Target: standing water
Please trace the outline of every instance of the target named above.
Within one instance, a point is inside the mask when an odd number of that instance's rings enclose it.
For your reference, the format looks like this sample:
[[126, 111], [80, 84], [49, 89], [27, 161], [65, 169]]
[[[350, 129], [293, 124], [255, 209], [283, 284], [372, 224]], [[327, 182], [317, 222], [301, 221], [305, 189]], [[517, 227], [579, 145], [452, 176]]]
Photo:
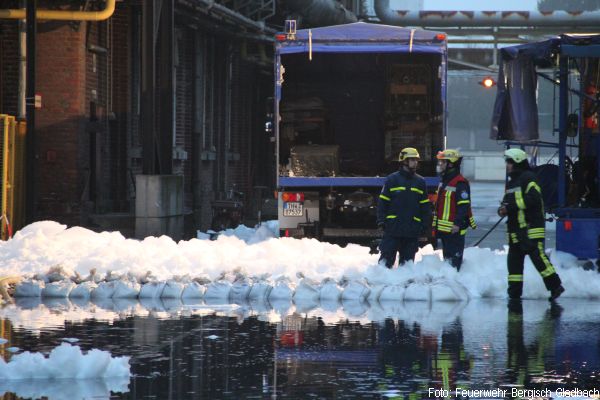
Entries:
[[502, 300], [475, 299], [468, 302], [427, 302], [421, 301], [387, 302], [343, 301], [318, 304], [286, 301], [233, 304], [183, 304], [178, 300], [107, 300], [98, 302], [46, 301], [18, 299], [17, 304], [0, 307], [0, 355], [7, 361], [26, 351], [46, 354], [65, 340], [78, 345], [84, 351], [96, 348], [117, 356], [130, 356], [131, 375], [130, 379], [52, 380], [1, 380], [0, 393], [15, 398], [208, 399], [222, 398], [239, 399], [313, 398], [386, 399], [456, 397], [456, 390], [499, 390], [500, 396], [471, 392], [469, 397], [510, 397], [513, 389], [549, 389], [555, 395], [566, 389], [600, 389], [600, 313], [595, 301], [561, 299], [560, 305], [538, 300], [527, 300], [515, 304]]

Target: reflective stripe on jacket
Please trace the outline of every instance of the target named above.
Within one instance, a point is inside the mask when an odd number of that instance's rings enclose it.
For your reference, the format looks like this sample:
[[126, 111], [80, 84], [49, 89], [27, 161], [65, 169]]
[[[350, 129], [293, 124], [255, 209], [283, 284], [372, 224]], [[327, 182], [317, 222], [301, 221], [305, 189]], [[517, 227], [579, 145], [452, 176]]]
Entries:
[[472, 214], [470, 196], [470, 188], [469, 183], [461, 174], [457, 173], [451, 176], [449, 180], [441, 182], [438, 188], [437, 195], [433, 226], [437, 232], [450, 233], [454, 224], [459, 227], [461, 236], [465, 234], [468, 227], [475, 229], [476, 225]]
[[377, 213], [377, 220], [378, 224], [383, 224], [385, 233], [397, 237], [417, 237], [427, 232], [430, 225], [430, 212], [431, 208], [427, 194], [427, 190], [425, 180], [419, 174], [411, 174], [404, 170], [400, 170], [387, 177], [379, 197]]
[[526, 232], [529, 239], [544, 239], [545, 235], [545, 214], [543, 202], [542, 191], [535, 178], [535, 174], [530, 170], [517, 170], [510, 174], [510, 179], [503, 200], [508, 212], [507, 230], [509, 234], [509, 238], [514, 238], [516, 242], [517, 232]]

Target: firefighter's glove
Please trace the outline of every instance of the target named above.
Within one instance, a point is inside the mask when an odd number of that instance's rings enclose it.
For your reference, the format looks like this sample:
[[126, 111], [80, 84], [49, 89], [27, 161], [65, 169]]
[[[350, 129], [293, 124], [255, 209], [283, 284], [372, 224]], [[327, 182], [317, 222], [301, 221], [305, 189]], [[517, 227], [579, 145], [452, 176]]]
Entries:
[[459, 226], [455, 225], [453, 225], [451, 229], [451, 233], [454, 234], [455, 234], [459, 232], [460, 232], [460, 230]]
[[498, 216], [503, 217], [505, 217], [508, 213], [507, 208], [503, 205], [502, 205], [498, 208], [497, 212]]

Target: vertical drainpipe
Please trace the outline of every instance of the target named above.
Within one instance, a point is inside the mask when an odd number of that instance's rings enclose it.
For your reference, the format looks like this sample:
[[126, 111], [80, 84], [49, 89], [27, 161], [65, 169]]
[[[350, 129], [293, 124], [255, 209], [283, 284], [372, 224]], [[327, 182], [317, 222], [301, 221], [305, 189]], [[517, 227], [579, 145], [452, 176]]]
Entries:
[[142, 43], [141, 84], [141, 128], [140, 133], [142, 144], [142, 174], [149, 175], [157, 173], [156, 154], [156, 141], [155, 134], [156, 130], [155, 123], [155, 72], [155, 37], [154, 30], [156, 19], [154, 6], [154, 2], [143, 2], [142, 11]]
[[203, 197], [204, 192], [209, 190], [203, 189], [205, 180], [203, 178], [201, 172], [203, 162], [200, 156], [207, 150], [206, 139], [206, 86], [205, 82], [206, 64], [206, 36], [195, 30], [194, 39], [194, 75], [193, 80], [194, 88], [193, 103], [194, 115], [193, 134], [192, 173], [193, 207], [195, 222], [197, 226], [201, 226], [202, 219], [201, 212]]
[[160, 100], [159, 98], [160, 109], [156, 109], [160, 114], [159, 120], [160, 126], [158, 133], [156, 133], [157, 141], [157, 153], [159, 162], [157, 174], [173, 174], [173, 148], [175, 144], [175, 78], [174, 50], [175, 46], [174, 17], [174, 4], [173, 0], [163, 1], [160, 13], [157, 17], [160, 27], [157, 40], [159, 44], [160, 54], [158, 71]]
[[[26, 103], [25, 99], [26, 95], [26, 82], [27, 64], [26, 55], [27, 51], [26, 42], [26, 28], [27, 30], [26, 20], [19, 20], [19, 65], [18, 108], [17, 115], [19, 120], [25, 119], [26, 115]], [[21, 0], [19, 4], [20, 8], [26, 8], [26, 4], [25, 0]]]
[[559, 207], [565, 207], [565, 177], [565, 165], [567, 134], [568, 99], [569, 82], [568, 81], [569, 78], [568, 65], [569, 60], [567, 56], [559, 55], [559, 78], [560, 82], [559, 91], [559, 167], [558, 194], [558, 199]]
[[230, 157], [232, 157], [232, 118], [233, 112], [232, 114], [233, 81], [233, 46], [230, 42], [227, 47], [227, 53], [226, 60], [227, 64], [226, 69], [226, 83], [225, 106], [225, 135], [224, 146], [223, 171], [223, 189], [226, 193], [229, 189], [228, 185], [229, 179], [229, 165]]
[[26, 54], [27, 60], [26, 83], [26, 119], [27, 123], [26, 146], [26, 180], [25, 191], [26, 195], [25, 214], [25, 220], [28, 225], [36, 220], [36, 203], [37, 189], [35, 184], [36, 180], [36, 146], [35, 123], [35, 100], [36, 82], [35, 78], [36, 64], [36, 16], [37, 0], [27, 0], [26, 5], [26, 16], [27, 34], [26, 41], [27, 45]]
[[442, 81], [442, 90], [443, 112], [443, 148], [446, 149], [447, 143], [448, 116], [448, 103], [447, 99], [448, 83], [448, 77], [447, 73], [448, 69], [448, 53], [447, 40], [444, 40], [444, 52], [442, 56], [442, 62], [443, 76], [441, 77]]
[[276, 81], [274, 87], [275, 91], [274, 92], [273, 117], [273, 133], [275, 137], [275, 144], [274, 148], [275, 154], [275, 177], [276, 175], [275, 187], [279, 189], [279, 182], [280, 174], [279, 170], [280, 166], [279, 151], [279, 147], [280, 143], [279, 138], [279, 132], [280, 128], [279, 123], [280, 119], [279, 112], [279, 104], [281, 97], [282, 84], [280, 70], [283, 66], [281, 64], [281, 55], [276, 51], [274, 67], [274, 74]]

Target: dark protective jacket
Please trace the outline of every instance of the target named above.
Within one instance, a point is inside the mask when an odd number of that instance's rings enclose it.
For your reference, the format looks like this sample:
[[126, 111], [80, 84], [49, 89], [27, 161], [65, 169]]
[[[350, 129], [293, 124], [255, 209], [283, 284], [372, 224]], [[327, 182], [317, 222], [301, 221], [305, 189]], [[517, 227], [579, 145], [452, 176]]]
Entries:
[[427, 192], [426, 183], [423, 177], [417, 174], [412, 174], [402, 169], [387, 177], [380, 195], [377, 212], [377, 223], [384, 226], [384, 232], [392, 236], [399, 237], [418, 237], [426, 234], [430, 227], [430, 205]]
[[469, 182], [461, 175], [457, 169], [453, 168], [442, 176], [442, 180], [438, 188], [433, 227], [437, 232], [450, 233], [453, 225], [457, 225], [460, 230], [460, 234], [464, 235], [469, 226], [475, 229], [476, 225], [472, 215], [471, 206], [471, 198]]
[[534, 172], [529, 169], [517, 169], [510, 174], [506, 192], [503, 199], [503, 203], [507, 210], [507, 229], [512, 240], [525, 233], [529, 239], [544, 239], [545, 235], [545, 217], [543, 201], [541, 189], [536, 180]]

